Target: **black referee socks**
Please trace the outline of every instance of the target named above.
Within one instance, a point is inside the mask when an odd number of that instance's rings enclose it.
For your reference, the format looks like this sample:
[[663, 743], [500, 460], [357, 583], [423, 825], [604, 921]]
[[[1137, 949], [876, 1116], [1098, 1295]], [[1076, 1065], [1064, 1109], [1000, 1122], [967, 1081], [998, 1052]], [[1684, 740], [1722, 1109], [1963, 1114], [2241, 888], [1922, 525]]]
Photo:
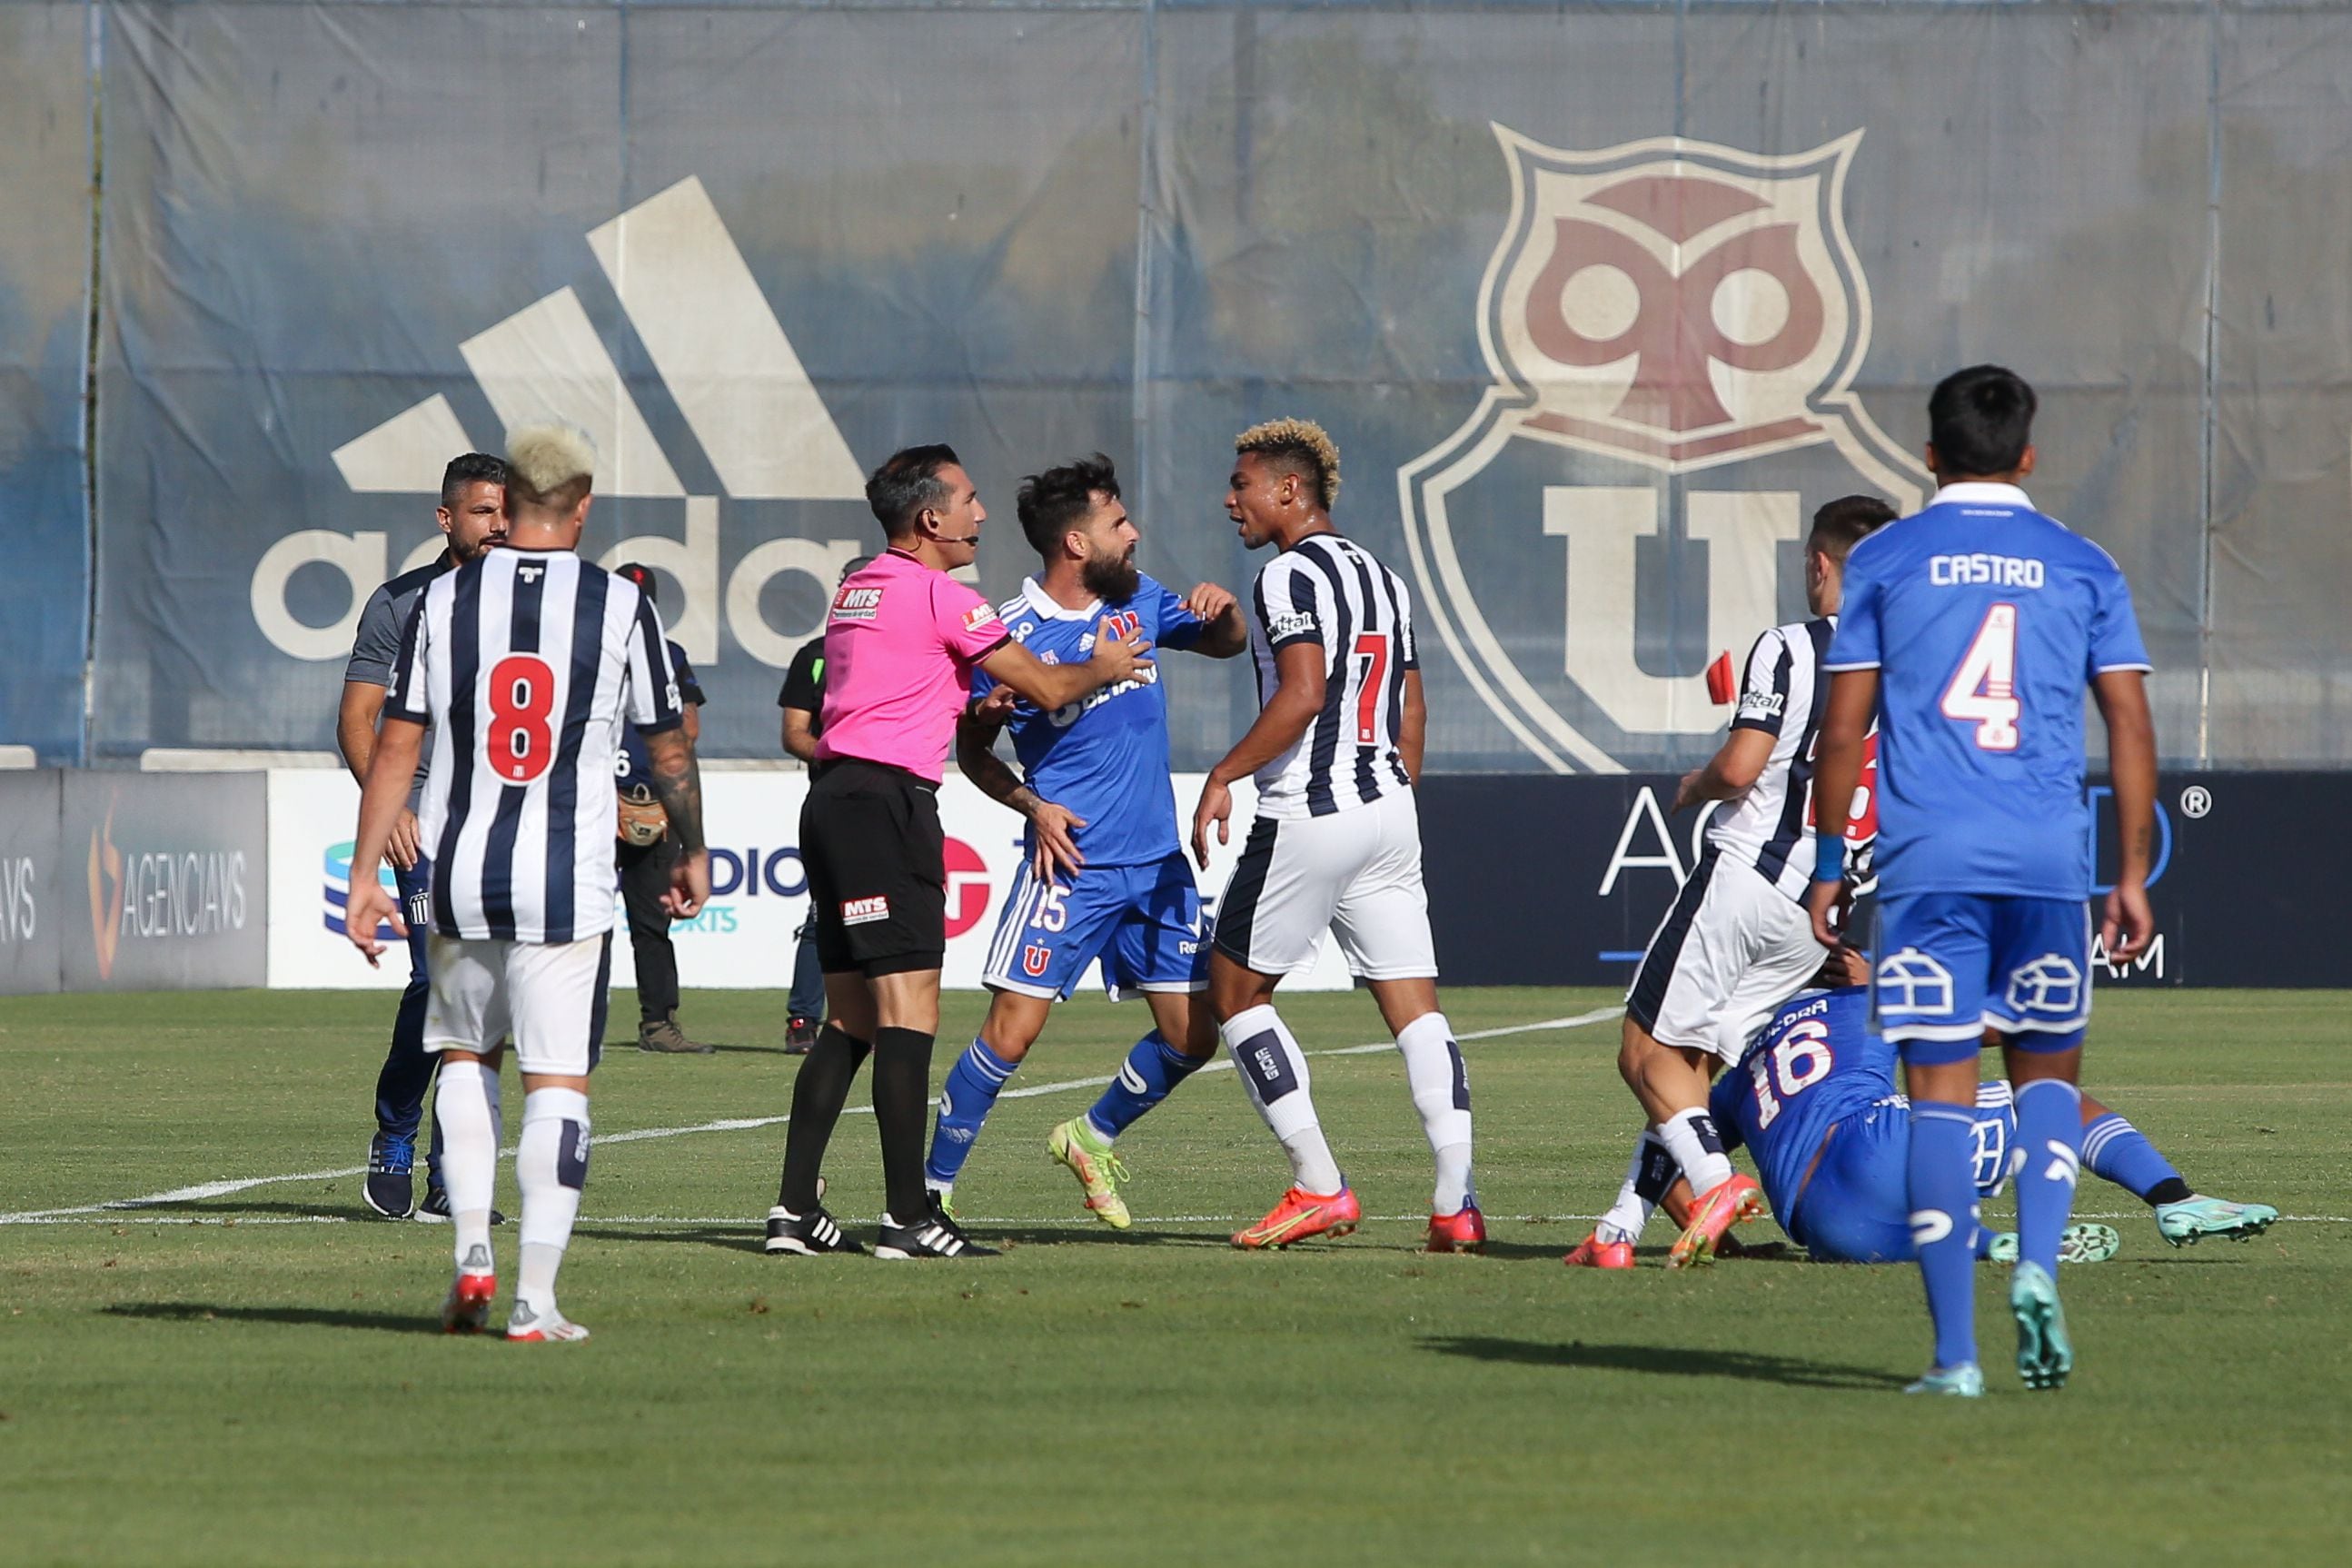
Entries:
[[935, 1039], [934, 1034], [886, 1026], [877, 1030], [874, 1050], [873, 1101], [879, 1131], [888, 1214], [900, 1226], [917, 1225], [928, 1213], [928, 1196], [924, 1181], [925, 1131], [929, 1101], [929, 1069]]
[[795, 1079], [778, 1204], [793, 1215], [806, 1215], [819, 1205], [817, 1184], [829, 1141], [858, 1069], [873, 1047], [827, 1023], [821, 1031]]

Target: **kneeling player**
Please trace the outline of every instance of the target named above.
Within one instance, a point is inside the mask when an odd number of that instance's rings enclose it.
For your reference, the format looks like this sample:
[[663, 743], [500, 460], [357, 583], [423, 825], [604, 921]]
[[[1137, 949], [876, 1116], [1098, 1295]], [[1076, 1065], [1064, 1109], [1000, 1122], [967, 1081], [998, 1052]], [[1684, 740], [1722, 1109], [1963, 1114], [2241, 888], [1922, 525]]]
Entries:
[[[1730, 1146], [1748, 1146], [1774, 1214], [1784, 1230], [1817, 1260], [1860, 1263], [1905, 1262], [1916, 1259], [1906, 1194], [1909, 1136], [1908, 1100], [1895, 1089], [1895, 1047], [1868, 1025], [1867, 963], [1849, 948], [1831, 959], [1821, 977], [1833, 988], [1804, 993], [1784, 1006], [1711, 1093], [1711, 1109]], [[2277, 1209], [2196, 1194], [2149, 1140], [2118, 1113], [2085, 1094], [2082, 1112], [2086, 1166], [2152, 1205], [2160, 1234], [2176, 1247], [2212, 1236], [2248, 1240], [2278, 1219]], [[1998, 1079], [1979, 1086], [1972, 1133], [1975, 1180], [1979, 1197], [1997, 1195], [2011, 1172], [2019, 1147], [2011, 1088]], [[2115, 1255], [2121, 1238], [2105, 1225], [2075, 1225], [2063, 1233], [2062, 1261], [2097, 1261]], [[1976, 1256], [2013, 1263], [2017, 1237], [1977, 1228]], [[1655, 1169], [1644, 1186], [1676, 1208], [1675, 1172]], [[1631, 1246], [1626, 1246], [1603, 1267], [1631, 1267]]]
[[[1054, 1129], [1048, 1149], [1080, 1181], [1087, 1208], [1116, 1229], [1131, 1223], [1117, 1187], [1127, 1173], [1111, 1150], [1117, 1136], [1216, 1053], [1215, 1022], [1195, 995], [1205, 987], [1197, 886], [1178, 846], [1170, 773], [1166, 698], [1151, 667], [1072, 706], [1047, 712], [976, 673], [973, 709], [958, 730], [959, 766], [987, 793], [1030, 818], [1030, 863], [1003, 908], [983, 978], [994, 996], [980, 1034], [950, 1070], [940, 1095], [924, 1179], [944, 1204], [994, 1100], [1041, 1031], [1052, 1003], [1068, 997], [1097, 957], [1116, 994], [1142, 992], [1156, 1026], [1134, 1046], [1119, 1075], [1089, 1111]], [[1181, 598], [1135, 568], [1138, 531], [1124, 508], [1112, 463], [1099, 456], [1030, 478], [1017, 494], [1017, 517], [1044, 566], [999, 613], [1013, 637], [1046, 662], [1083, 663], [1105, 616], [1119, 618], [1157, 646], [1230, 658], [1246, 646], [1247, 631], [1233, 595], [1204, 583]], [[1027, 782], [1016, 779], [992, 750], [998, 725], [1010, 729]]]

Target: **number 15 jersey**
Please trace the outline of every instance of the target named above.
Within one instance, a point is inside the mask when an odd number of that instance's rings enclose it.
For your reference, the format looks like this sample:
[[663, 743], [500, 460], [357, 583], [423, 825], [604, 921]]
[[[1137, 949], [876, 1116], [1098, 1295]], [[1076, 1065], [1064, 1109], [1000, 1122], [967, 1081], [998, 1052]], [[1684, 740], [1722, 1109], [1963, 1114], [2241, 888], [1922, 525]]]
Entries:
[[385, 716], [433, 725], [431, 762], [420, 820], [421, 844], [432, 861], [433, 927], [445, 937], [563, 944], [609, 931], [614, 913], [615, 759], [625, 721], [652, 734], [683, 723], [679, 688], [656, 613], [637, 588], [567, 552], [500, 548], [435, 581], [413, 611], [385, 697]]
[[2091, 679], [2104, 671], [2150, 669], [2123, 574], [2105, 550], [2034, 510], [2023, 490], [2000, 483], [1946, 485], [1922, 512], [1886, 526], [1855, 544], [1847, 563], [1842, 616], [1823, 668], [1880, 670], [1876, 868], [1883, 898], [1934, 893], [2084, 900], [2091, 886], [2091, 815], [2084, 791], [2084, 697]]
[[1255, 773], [1258, 816], [1288, 819], [1324, 816], [1364, 805], [1412, 787], [1398, 748], [1405, 672], [1419, 668], [1408, 596], [1401, 580], [1354, 542], [1332, 531], [1310, 535], [1261, 567], [1252, 589], [1252, 648], [1261, 707], [1279, 685], [1277, 654], [1293, 645], [1318, 646], [1327, 679], [1322, 707], [1300, 740]]

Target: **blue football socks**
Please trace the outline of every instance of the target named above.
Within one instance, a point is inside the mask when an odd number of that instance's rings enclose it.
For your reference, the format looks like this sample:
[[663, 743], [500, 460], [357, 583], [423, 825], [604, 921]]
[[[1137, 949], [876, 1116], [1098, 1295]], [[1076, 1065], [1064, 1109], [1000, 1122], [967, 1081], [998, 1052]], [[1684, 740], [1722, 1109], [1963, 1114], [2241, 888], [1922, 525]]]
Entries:
[[2025, 1159], [2016, 1176], [2021, 1262], [2037, 1263], [2054, 1279], [2060, 1238], [2069, 1220], [2081, 1163], [2082, 1130], [2079, 1089], [2061, 1079], [2028, 1081], [2017, 1087], [2018, 1145]]
[[1973, 1107], [1915, 1101], [1911, 1108], [1907, 1173], [1909, 1221], [1935, 1332], [1937, 1367], [1955, 1368], [1976, 1362], [1973, 1297], [1979, 1205], [1973, 1177]]
[[2109, 1111], [2083, 1129], [2081, 1151], [2084, 1164], [2096, 1175], [2122, 1186], [2145, 1201], [2165, 1201], [2156, 1194], [2169, 1183], [2180, 1183], [2185, 1194], [2186, 1185], [2177, 1170], [2135, 1126], [2119, 1114]]
[[1004, 1061], [977, 1037], [950, 1069], [939, 1098], [933, 1135], [925, 1166], [926, 1184], [934, 1189], [948, 1189], [953, 1184], [991, 1109], [1018, 1063]]
[[1179, 1052], [1156, 1030], [1141, 1038], [1131, 1049], [1120, 1071], [1087, 1114], [1091, 1128], [1108, 1141], [1116, 1138], [1164, 1099], [1191, 1074], [1207, 1063]]

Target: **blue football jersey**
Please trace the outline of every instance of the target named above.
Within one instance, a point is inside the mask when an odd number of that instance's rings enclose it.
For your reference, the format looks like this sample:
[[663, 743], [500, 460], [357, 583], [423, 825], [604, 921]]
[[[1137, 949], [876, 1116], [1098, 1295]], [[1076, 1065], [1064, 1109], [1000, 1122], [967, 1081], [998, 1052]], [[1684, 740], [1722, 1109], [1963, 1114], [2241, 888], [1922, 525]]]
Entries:
[[1846, 563], [1843, 606], [1825, 668], [1880, 670], [1876, 868], [1883, 898], [1942, 893], [2082, 900], [2091, 888], [2091, 816], [2084, 790], [2083, 717], [2086, 687], [2102, 671], [2150, 668], [2123, 574], [2103, 549], [2034, 510], [2023, 491], [2004, 484], [1947, 485], [1924, 511], [1883, 528], [1855, 545]]
[[1710, 1112], [1718, 1129], [1748, 1145], [1773, 1213], [1784, 1216], [1830, 1127], [1843, 1118], [1895, 1097], [1895, 1047], [1869, 1028], [1867, 987], [1802, 993], [1781, 1008], [1734, 1068], [1720, 1076], [1711, 1093]]
[[[1170, 767], [1166, 700], [1154, 666], [1064, 708], [1046, 712], [1024, 699], [1007, 726], [1027, 783], [1040, 796], [1071, 811], [1086, 823], [1074, 837], [1088, 865], [1129, 866], [1154, 862], [1179, 851]], [[1130, 600], [1071, 611], [1054, 602], [1032, 578], [998, 612], [1013, 638], [1046, 663], [1077, 663], [1091, 658], [1097, 626], [1107, 615], [1129, 617], [1157, 647], [1183, 650], [1196, 645], [1206, 626], [1174, 593], [1145, 575]], [[974, 672], [973, 700], [983, 698], [996, 684], [982, 671]]]

